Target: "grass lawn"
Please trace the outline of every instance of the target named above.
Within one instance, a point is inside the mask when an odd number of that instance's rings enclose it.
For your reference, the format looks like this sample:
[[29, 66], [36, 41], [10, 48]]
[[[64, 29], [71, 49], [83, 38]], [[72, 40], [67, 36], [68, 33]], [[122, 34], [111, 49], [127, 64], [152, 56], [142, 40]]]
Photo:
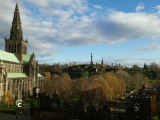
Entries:
[[27, 98], [29, 99], [25, 99], [24, 101], [34, 105], [36, 107], [38, 107], [38, 98]]
[[158, 116], [155, 116], [151, 119], [154, 120], [159, 120]]
[[0, 104], [0, 112], [13, 113], [17, 112], [16, 111], [17, 106], [14, 104], [10, 105], [8, 109], [8, 105], [6, 105]]
[[72, 96], [64, 100], [65, 99], [61, 99], [60, 101], [62, 105], [65, 101], [66, 102], [73, 104], [76, 104], [79, 100], [79, 96], [77, 95], [73, 96]]
[[[11, 113], [15, 113], [17, 108], [17, 105], [15, 103], [11, 105], [10, 104], [8, 109], [8, 106], [9, 105], [0, 104], [0, 112], [6, 112], [7, 114], [7, 112]], [[29, 98], [24, 100], [23, 101], [23, 102], [27, 102], [33, 104], [36, 108], [38, 105], [38, 99], [36, 98]]]

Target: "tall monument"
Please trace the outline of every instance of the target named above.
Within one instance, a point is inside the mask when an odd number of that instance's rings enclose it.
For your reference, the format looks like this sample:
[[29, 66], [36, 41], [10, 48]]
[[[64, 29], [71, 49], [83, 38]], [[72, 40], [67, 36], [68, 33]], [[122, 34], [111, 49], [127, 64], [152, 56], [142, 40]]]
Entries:
[[91, 52], [91, 60], [90, 64], [93, 65], [93, 57]]

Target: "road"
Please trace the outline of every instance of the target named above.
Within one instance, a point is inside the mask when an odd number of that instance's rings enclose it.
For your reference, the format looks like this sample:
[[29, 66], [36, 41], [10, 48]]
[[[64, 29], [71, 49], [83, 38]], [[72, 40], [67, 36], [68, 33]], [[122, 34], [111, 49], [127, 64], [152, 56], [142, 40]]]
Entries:
[[[0, 113], [0, 120], [16, 120], [16, 115], [4, 113]], [[31, 116], [19, 115], [17, 119], [18, 120], [37, 120], [34, 118], [29, 117]]]

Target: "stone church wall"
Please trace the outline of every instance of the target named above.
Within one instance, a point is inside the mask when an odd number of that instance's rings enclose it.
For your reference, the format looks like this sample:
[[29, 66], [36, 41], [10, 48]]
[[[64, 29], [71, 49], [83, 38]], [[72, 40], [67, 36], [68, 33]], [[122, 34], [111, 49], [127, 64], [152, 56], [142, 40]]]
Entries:
[[23, 72], [22, 65], [20, 64], [7, 62], [3, 62], [3, 65], [5, 69], [4, 71], [7, 73], [9, 72], [10, 74], [10, 72], [15, 73], [22, 73]]

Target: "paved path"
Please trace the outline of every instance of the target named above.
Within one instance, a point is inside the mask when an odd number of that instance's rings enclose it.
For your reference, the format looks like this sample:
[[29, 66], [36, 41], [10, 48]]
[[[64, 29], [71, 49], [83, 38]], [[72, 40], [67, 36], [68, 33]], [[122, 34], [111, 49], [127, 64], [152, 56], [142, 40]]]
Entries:
[[[0, 120], [16, 120], [16, 115], [3, 113], [0, 113]], [[34, 118], [32, 118], [29, 116], [20, 115], [20, 117], [19, 115], [17, 120], [37, 120]]]
[[22, 114], [26, 116], [30, 116], [30, 104], [26, 102], [24, 102], [23, 105], [23, 110]]

